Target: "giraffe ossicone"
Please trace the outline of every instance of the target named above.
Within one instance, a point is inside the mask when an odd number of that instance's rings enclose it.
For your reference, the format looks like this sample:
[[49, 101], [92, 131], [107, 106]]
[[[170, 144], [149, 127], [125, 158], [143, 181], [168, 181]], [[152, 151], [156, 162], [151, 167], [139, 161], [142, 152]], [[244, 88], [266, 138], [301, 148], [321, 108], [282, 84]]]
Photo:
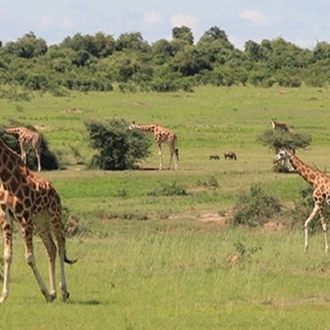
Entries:
[[177, 137], [173, 131], [158, 124], [138, 125], [133, 121], [129, 128], [130, 130], [135, 129], [140, 130], [144, 132], [151, 132], [154, 136], [154, 138], [157, 144], [159, 157], [159, 170], [163, 170], [162, 149], [162, 144], [167, 143], [169, 147], [170, 152], [170, 156], [169, 169], [171, 168], [173, 157], [174, 155], [174, 159], [175, 165], [174, 164], [175, 171], [178, 167], [179, 155], [179, 151], [176, 147]]
[[[0, 138], [0, 221], [3, 232], [4, 244], [4, 261], [3, 288], [0, 297], [0, 303], [4, 302], [8, 296], [9, 292], [9, 283], [12, 260], [13, 220], [16, 220], [20, 224], [24, 240], [26, 261], [31, 268], [38, 283], [39, 287], [47, 302], [51, 302], [56, 298], [55, 265], [56, 254], [58, 251], [60, 262], [60, 285], [62, 300], [65, 301], [69, 296], [65, 274], [64, 262], [73, 264], [76, 260], [69, 260], [66, 256], [66, 240], [64, 234], [64, 224], [62, 220], [62, 209], [60, 196], [49, 181], [37, 175], [26, 166], [19, 155], [10, 149]], [[48, 290], [40, 274], [35, 261], [33, 243], [33, 238], [35, 229], [37, 231], [45, 248], [48, 259], [48, 264], [50, 288]], [[57, 244], [54, 243], [53, 235]]]
[[281, 148], [273, 160], [273, 163], [277, 163], [282, 160], [288, 161], [298, 174], [313, 187], [313, 197], [314, 207], [311, 213], [307, 219], [304, 224], [305, 240], [305, 252], [308, 248], [308, 226], [315, 216], [318, 214], [320, 215], [320, 220], [322, 225], [322, 229], [324, 237], [325, 253], [328, 253], [327, 223], [324, 212], [324, 207], [330, 204], [330, 178], [325, 173], [310, 166], [306, 164], [301, 160], [292, 152], [285, 148]]

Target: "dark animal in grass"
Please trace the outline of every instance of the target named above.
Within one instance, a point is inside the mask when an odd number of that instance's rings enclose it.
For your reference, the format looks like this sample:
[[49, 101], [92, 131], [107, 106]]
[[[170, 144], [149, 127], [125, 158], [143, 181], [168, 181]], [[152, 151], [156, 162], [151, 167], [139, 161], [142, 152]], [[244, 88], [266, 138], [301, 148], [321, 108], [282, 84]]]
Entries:
[[211, 155], [209, 157], [210, 160], [220, 160], [220, 159], [219, 155], [215, 154]]
[[224, 153], [224, 158], [226, 159], [237, 160], [237, 157], [235, 153], [231, 151], [227, 152]]

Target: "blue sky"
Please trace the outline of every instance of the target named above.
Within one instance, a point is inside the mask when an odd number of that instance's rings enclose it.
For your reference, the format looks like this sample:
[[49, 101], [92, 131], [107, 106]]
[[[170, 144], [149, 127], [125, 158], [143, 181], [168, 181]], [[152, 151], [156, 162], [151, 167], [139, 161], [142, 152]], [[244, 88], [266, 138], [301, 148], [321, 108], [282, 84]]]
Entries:
[[124, 0], [6, 0], [0, 0], [0, 40], [4, 43], [11, 41], [15, 41], [26, 33], [33, 31], [37, 36], [45, 39], [48, 45], [61, 43], [66, 36], [72, 36], [77, 33], [86, 34], [94, 34], [101, 31], [116, 38], [122, 33], [140, 32], [145, 40], [151, 43], [162, 38], [170, 40], [173, 27], [185, 25], [192, 29], [195, 43], [210, 27], [217, 26], [224, 30], [233, 44], [237, 47], [243, 49], [245, 41], [251, 40], [259, 42], [264, 39], [272, 39], [281, 37], [304, 48], [313, 48], [318, 41], [330, 42], [330, 0], [207, 0], [203, 1], [185, 0]]

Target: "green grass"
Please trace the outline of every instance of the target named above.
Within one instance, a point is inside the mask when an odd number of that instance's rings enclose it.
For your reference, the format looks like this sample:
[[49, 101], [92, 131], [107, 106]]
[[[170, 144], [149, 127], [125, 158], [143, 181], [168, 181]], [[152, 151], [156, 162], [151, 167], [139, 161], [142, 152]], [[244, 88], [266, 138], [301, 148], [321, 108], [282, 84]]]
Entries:
[[[68, 165], [68, 170], [40, 173], [51, 180], [61, 196], [63, 204], [83, 229], [78, 237], [67, 239], [68, 257], [80, 259], [75, 265], [67, 267], [68, 284], [71, 295], [70, 300], [64, 304], [59, 299], [50, 305], [45, 303], [31, 271], [24, 261], [24, 250], [20, 232], [15, 234], [13, 267], [9, 298], [1, 307], [0, 327], [16, 329], [98, 329], [102, 328], [121, 329], [322, 329], [328, 328], [330, 273], [329, 257], [324, 254], [322, 234], [311, 236], [309, 253], [303, 254], [303, 231], [270, 231], [263, 228], [236, 228], [222, 224], [224, 219], [229, 220], [238, 194], [256, 183], [261, 183], [265, 189], [278, 197], [289, 210], [305, 182], [296, 174], [277, 174], [272, 171], [273, 153], [256, 142], [256, 137], [270, 127], [270, 119], [275, 117], [280, 121], [286, 122], [294, 131], [311, 134], [313, 141], [311, 147], [297, 153], [302, 160], [321, 169], [327, 169], [330, 134], [327, 124], [330, 120], [330, 97], [327, 89], [241, 88], [200, 87], [193, 93], [140, 94], [102, 93], [72, 93], [69, 97], [55, 98], [47, 94], [34, 94], [31, 102], [0, 102], [0, 125], [8, 125], [12, 120], [35, 125], [46, 136], [51, 150], [59, 151]], [[70, 146], [77, 147], [87, 164], [93, 152], [89, 147], [84, 120], [106, 120], [114, 117], [145, 123], [158, 122], [174, 130], [179, 137], [180, 161], [178, 171], [158, 171], [158, 156], [155, 144], [151, 156], [142, 164], [143, 170], [137, 171], [107, 172], [87, 169], [76, 164]], [[188, 195], [167, 196], [153, 193], [173, 184], [184, 187]], [[46, 280], [46, 260], [40, 241], [35, 238], [37, 261]], [[223, 151], [234, 150], [239, 161], [223, 160]], [[269, 220], [289, 220], [289, 212]], [[220, 161], [209, 161], [209, 154], [220, 154]], [[168, 162], [168, 149], [164, 146], [164, 163]]]

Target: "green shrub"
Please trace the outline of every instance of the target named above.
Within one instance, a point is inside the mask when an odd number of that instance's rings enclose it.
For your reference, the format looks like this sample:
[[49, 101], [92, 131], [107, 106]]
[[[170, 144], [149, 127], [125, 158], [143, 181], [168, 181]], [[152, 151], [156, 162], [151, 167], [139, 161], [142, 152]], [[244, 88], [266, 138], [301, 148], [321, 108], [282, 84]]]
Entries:
[[187, 196], [188, 194], [185, 187], [175, 182], [174, 182], [170, 184], [168, 184], [162, 183], [161, 186], [152, 191], [147, 193], [148, 196]]
[[254, 226], [262, 224], [268, 221], [271, 217], [276, 217], [281, 210], [281, 205], [279, 201], [276, 197], [266, 194], [262, 189], [259, 184], [252, 184], [248, 192], [244, 192], [240, 193], [236, 202], [234, 206], [234, 212], [233, 221], [234, 225], [241, 225]]
[[85, 123], [90, 136], [91, 143], [91, 147], [97, 150], [96, 154], [92, 158], [90, 165], [98, 167], [103, 170], [118, 170], [133, 169], [137, 168], [137, 163], [150, 155], [150, 150], [151, 142], [142, 131], [135, 130], [129, 131], [129, 123], [122, 119], [111, 119], [108, 123], [92, 121]]

